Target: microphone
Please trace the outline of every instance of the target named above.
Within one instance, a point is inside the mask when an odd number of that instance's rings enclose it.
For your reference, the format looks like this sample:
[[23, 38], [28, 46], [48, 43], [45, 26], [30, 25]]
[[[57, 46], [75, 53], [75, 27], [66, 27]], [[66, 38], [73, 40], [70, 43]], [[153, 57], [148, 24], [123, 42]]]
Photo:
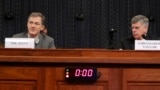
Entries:
[[116, 29], [112, 28], [111, 29], [108, 34], [109, 34], [109, 38], [108, 47], [110, 49], [115, 49], [114, 40], [114, 34], [118, 31]]
[[112, 29], [108, 32], [113, 33], [118, 31], [112, 28]]
[[109, 32], [110, 39], [112, 40], [114, 35], [114, 33], [116, 33], [118, 31], [112, 28]]
[[39, 38], [35, 39], [35, 44], [36, 46], [39, 42], [39, 39], [37, 39]]
[[146, 35], [143, 34], [142, 36], [145, 40], [146, 39]]

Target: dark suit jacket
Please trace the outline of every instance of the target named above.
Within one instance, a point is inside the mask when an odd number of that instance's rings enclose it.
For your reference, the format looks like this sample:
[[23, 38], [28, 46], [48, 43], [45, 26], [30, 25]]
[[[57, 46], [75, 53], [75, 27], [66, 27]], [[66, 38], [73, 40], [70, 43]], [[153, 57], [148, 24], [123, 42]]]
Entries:
[[[38, 36], [39, 42], [37, 43], [35, 43], [35, 48], [41, 48], [46, 49], [50, 48], [55, 49], [56, 48], [54, 43], [54, 39], [49, 36], [42, 33]], [[20, 33], [13, 35], [13, 38], [28, 38], [28, 33], [26, 32], [22, 32], [24, 33]]]
[[[119, 48], [123, 50], [134, 50], [135, 49], [134, 44], [135, 44], [135, 40], [134, 37], [128, 37], [130, 38], [126, 38], [122, 40], [121, 39], [120, 46]], [[146, 40], [159, 40], [159, 38], [157, 37], [152, 37], [148, 35], [148, 36], [145, 37]]]

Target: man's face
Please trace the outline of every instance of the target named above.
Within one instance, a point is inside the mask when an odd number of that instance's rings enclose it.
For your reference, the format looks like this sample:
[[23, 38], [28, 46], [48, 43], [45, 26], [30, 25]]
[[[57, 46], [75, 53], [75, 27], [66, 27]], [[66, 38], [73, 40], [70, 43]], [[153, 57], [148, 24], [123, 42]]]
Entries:
[[135, 23], [133, 23], [131, 27], [132, 31], [132, 34], [135, 39], [139, 40], [143, 39], [142, 35], [144, 34], [145, 35], [147, 33], [148, 27], [139, 22]]
[[42, 23], [41, 17], [29, 17], [27, 24], [28, 32], [30, 35], [30, 36], [35, 37], [39, 34], [42, 29], [43, 31], [44, 25]]

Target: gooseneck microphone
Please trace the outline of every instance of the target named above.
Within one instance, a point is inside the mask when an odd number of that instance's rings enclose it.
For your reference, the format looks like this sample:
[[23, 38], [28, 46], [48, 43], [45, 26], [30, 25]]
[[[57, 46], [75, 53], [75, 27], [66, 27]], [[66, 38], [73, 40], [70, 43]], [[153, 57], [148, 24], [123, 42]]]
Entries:
[[108, 48], [111, 49], [115, 49], [114, 40], [114, 35], [117, 31], [117, 30], [112, 28], [109, 32], [108, 35], [109, 33], [109, 39]]
[[35, 40], [35, 44], [36, 46], [39, 42], [39, 39], [37, 37]]
[[142, 36], [145, 40], [146, 39], [146, 35], [143, 34]]

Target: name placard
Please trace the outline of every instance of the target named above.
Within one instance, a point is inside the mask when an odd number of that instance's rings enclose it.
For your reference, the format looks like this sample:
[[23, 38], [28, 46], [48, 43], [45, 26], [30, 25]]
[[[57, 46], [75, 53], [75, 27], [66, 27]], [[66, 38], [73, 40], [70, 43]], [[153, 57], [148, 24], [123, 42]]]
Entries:
[[160, 50], [160, 40], [135, 40], [135, 50]]
[[35, 45], [34, 40], [34, 38], [5, 38], [5, 48], [29, 48], [34, 49]]

